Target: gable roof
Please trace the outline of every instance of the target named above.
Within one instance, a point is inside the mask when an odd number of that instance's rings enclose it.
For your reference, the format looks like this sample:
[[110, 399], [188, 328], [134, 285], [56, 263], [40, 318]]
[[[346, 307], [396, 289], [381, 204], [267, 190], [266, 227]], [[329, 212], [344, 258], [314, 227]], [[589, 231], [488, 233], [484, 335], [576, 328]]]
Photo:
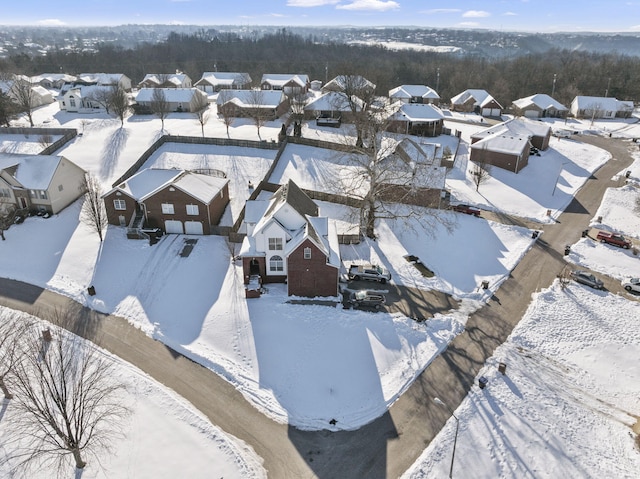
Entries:
[[499, 104], [486, 90], [478, 89], [468, 89], [450, 99], [451, 103], [457, 105], [466, 103], [470, 99], [474, 99], [474, 105], [482, 107], [492, 102], [496, 102], [499, 106]]
[[51, 155], [34, 155], [10, 154], [0, 153], [0, 170], [5, 170], [21, 184], [25, 189], [44, 190], [48, 189], [55, 173], [63, 157]]
[[102, 196], [107, 196], [118, 190], [139, 202], [142, 202], [160, 190], [170, 185], [174, 186], [204, 203], [209, 203], [220, 191], [228, 181], [226, 178], [213, 177], [183, 170], [148, 168], [137, 173], [115, 187]]
[[550, 134], [551, 128], [547, 123], [518, 117], [506, 121], [495, 125], [472, 135], [471, 139], [486, 138], [487, 136], [496, 135], [521, 136], [529, 138], [533, 136], [544, 137]]
[[140, 84], [147, 82], [155, 83], [157, 85], [161, 85], [165, 83], [170, 83], [177, 86], [181, 86], [187, 78], [189, 78], [186, 74], [182, 73], [164, 74], [159, 74], [155, 73], [153, 74], [146, 74]]
[[95, 83], [99, 85], [114, 85], [119, 83], [121, 79], [125, 78], [125, 75], [121, 73], [83, 73], [79, 75], [76, 80], [89, 83]]
[[352, 87], [356, 90], [364, 89], [375, 90], [376, 85], [361, 75], [338, 75], [321, 88], [324, 91], [344, 91], [348, 86]]
[[446, 168], [441, 166], [435, 159], [437, 144], [419, 144], [411, 138], [405, 138], [395, 147], [394, 152], [384, 158], [381, 163], [384, 169], [381, 179], [384, 183], [420, 188], [431, 188], [440, 189], [444, 188]]
[[439, 99], [440, 98], [436, 91], [429, 87], [425, 85], [402, 85], [389, 91], [389, 98], [393, 99], [398, 98], [400, 99], [407, 98]]
[[569, 109], [554, 99], [550, 96], [545, 94], [536, 94], [531, 96], [513, 101], [513, 103], [516, 107], [520, 109], [524, 109], [530, 106], [534, 105], [543, 110], [547, 110], [554, 109], [560, 111], [565, 111]]
[[252, 80], [248, 73], [230, 72], [203, 72], [201, 79], [195, 85], [201, 84], [201, 82], [206, 82], [212, 85], [217, 85], [230, 87], [236, 84], [244, 85], [252, 82]]
[[299, 214], [304, 218], [308, 215], [313, 216], [318, 216], [318, 205], [298, 187], [296, 183], [289, 179], [287, 183], [281, 186], [274, 194], [271, 200], [271, 204], [265, 213], [265, 216], [272, 216], [281, 205], [286, 203], [290, 206]]
[[281, 87], [288, 83], [292, 81], [302, 87], [306, 86], [309, 82], [309, 77], [305, 74], [263, 74], [260, 84], [267, 83], [273, 86]]
[[[330, 91], [309, 102], [304, 108], [305, 111], [337, 111], [350, 112], [351, 110], [346, 95], [341, 92], [336, 92]], [[353, 98], [359, 110], [361, 110], [364, 102], [355, 96]]]
[[632, 101], [621, 101], [615, 98], [611, 97], [576, 96], [572, 102], [572, 106], [575, 105], [578, 110], [588, 110], [592, 109], [615, 112], [622, 111], [632, 111], [634, 107]]
[[513, 155], [520, 155], [531, 146], [527, 136], [514, 136], [507, 134], [500, 134], [498, 135], [491, 135], [484, 138], [471, 145], [471, 149], [481, 150], [486, 149], [495, 152]]
[[442, 110], [434, 105], [429, 104], [403, 103], [396, 112], [391, 115], [390, 119], [397, 121], [409, 121], [413, 122], [428, 121], [432, 122], [443, 119], [444, 117]]
[[195, 88], [141, 88], [136, 96], [136, 102], [149, 102], [153, 101], [153, 95], [154, 91], [159, 90], [163, 91], [167, 102], [190, 103], [195, 95], [207, 96], [202, 91]]
[[[225, 90], [223, 94], [219, 94], [216, 101], [217, 106], [221, 106], [230, 102], [240, 107], [249, 108], [277, 108], [284, 100], [284, 93], [279, 90]], [[256, 103], [257, 99], [260, 102]]]
[[111, 92], [111, 86], [97, 85], [85, 85], [83, 86], [76, 86], [69, 89], [61, 91], [57, 98], [59, 99], [64, 97], [68, 95], [73, 95], [79, 98], [89, 98], [98, 92], [104, 91]]

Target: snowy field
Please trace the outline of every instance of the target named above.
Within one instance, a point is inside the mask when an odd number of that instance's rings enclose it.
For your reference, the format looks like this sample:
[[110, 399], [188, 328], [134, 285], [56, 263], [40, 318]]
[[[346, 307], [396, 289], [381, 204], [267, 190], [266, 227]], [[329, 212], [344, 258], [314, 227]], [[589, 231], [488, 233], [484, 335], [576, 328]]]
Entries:
[[[640, 415], [640, 398], [637, 391], [640, 380], [640, 309], [637, 302], [574, 284], [563, 290], [557, 285], [537, 294], [524, 317], [505, 344], [499, 347], [480, 372], [489, 382], [484, 391], [475, 385], [455, 413], [460, 427], [457, 441], [453, 476], [473, 479], [562, 477], [571, 478], [636, 478], [640, 467], [640, 456], [632, 431]], [[424, 479], [448, 476], [456, 422], [452, 417], [419, 459], [404, 475], [403, 479]], [[497, 369], [499, 361], [507, 364], [506, 376], [501, 375]]]
[[45, 143], [42, 135], [14, 134], [0, 134], [0, 153], [29, 154], [38, 154], [50, 144], [58, 140], [62, 136], [58, 135], [51, 135]]
[[[89, 458], [88, 464], [82, 472], [82, 479], [134, 478], [139, 479], [151, 479], [161, 477], [183, 477], [192, 479], [218, 477], [243, 479], [266, 477], [266, 472], [254, 451], [237, 439], [229, 436], [214, 426], [187, 402], [176, 394], [152, 380], [136, 368], [103, 351], [106, 357], [114, 362], [117, 380], [126, 387], [121, 396], [121, 403], [129, 407], [130, 415], [122, 422], [122, 436], [113, 445], [113, 451], [101, 455], [99, 465]], [[11, 463], [3, 463], [6, 456], [11, 453], [10, 446], [0, 446], [0, 477], [13, 477], [9, 471]], [[5, 401], [0, 417], [0, 422], [11, 421], [14, 409], [11, 401]], [[49, 479], [53, 477], [50, 469], [27, 476], [31, 479]], [[27, 317], [27, 315], [0, 306], [0, 318], [16, 315]], [[0, 426], [0, 444], [4, 443], [3, 430]]]

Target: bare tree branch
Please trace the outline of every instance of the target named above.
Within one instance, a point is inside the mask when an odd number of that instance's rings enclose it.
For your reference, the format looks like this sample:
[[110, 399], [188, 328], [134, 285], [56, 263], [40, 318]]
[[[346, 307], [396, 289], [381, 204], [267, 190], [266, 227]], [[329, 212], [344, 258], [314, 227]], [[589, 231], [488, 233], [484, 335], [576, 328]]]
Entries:
[[160, 88], [155, 88], [152, 94], [150, 104], [150, 108], [153, 113], [159, 117], [161, 121], [162, 131], [164, 131], [164, 120], [168, 115], [170, 111], [170, 105], [166, 98], [164, 90]]
[[101, 243], [103, 240], [103, 234], [104, 230], [107, 226], [108, 222], [106, 210], [102, 196], [102, 188], [98, 179], [92, 175], [86, 175], [84, 185], [85, 190], [80, 219], [85, 224], [93, 231], [97, 233]]
[[0, 388], [6, 400], [14, 398], [9, 389], [8, 381], [4, 379], [9, 377], [15, 366], [20, 361], [22, 351], [20, 344], [21, 338], [27, 331], [32, 326], [33, 322], [28, 319], [29, 317], [17, 311], [6, 309], [0, 310]]

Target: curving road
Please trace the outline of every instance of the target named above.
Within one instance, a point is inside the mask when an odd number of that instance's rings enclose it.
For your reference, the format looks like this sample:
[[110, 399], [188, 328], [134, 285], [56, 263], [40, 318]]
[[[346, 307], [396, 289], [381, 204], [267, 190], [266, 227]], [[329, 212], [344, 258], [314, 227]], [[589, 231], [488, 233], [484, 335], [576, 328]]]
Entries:
[[[407, 391], [383, 416], [356, 431], [333, 432], [325, 431], [302, 431], [287, 425], [275, 423], [252, 407], [234, 387], [215, 374], [145, 335], [121, 318], [92, 311], [63, 296], [25, 283], [0, 278], [0, 304], [40, 316], [57, 307], [70, 312], [67, 328], [95, 342], [141, 369], [185, 398], [206, 415], [212, 423], [249, 444], [264, 461], [264, 466], [272, 478], [396, 478], [409, 468], [439, 431], [450, 415], [431, 401], [437, 395], [455, 410], [472, 386], [476, 374], [497, 347], [504, 342], [529, 305], [531, 293], [549, 286], [565, 265], [563, 247], [576, 241], [593, 216], [607, 187], [620, 185], [609, 180], [613, 175], [628, 167], [631, 162], [628, 142], [585, 136], [584, 141], [609, 150], [614, 157], [591, 177], [556, 223], [543, 228], [544, 232], [503, 284], [492, 300], [469, 318], [465, 331], [456, 337], [444, 352], [431, 363]], [[605, 286], [613, 291], [620, 287], [617, 282], [605, 279]]]

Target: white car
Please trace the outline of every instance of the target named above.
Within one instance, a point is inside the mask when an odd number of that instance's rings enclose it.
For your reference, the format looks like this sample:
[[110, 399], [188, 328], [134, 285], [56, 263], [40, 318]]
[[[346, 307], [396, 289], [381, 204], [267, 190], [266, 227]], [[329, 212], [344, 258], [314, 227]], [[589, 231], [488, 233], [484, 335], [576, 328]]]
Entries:
[[640, 293], [640, 278], [630, 278], [623, 281], [622, 284], [626, 291]]

